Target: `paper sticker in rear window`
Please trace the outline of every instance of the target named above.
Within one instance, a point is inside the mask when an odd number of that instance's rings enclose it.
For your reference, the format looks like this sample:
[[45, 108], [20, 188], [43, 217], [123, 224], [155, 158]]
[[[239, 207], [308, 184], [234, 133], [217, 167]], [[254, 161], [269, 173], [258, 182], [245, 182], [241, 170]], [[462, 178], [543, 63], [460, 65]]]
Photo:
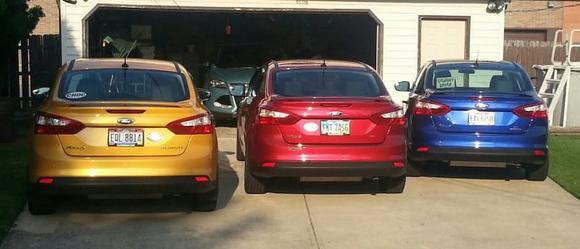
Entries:
[[70, 93], [66, 93], [65, 98], [70, 99], [80, 99], [85, 97], [88, 95], [84, 92], [68, 92]]
[[442, 77], [440, 78], [436, 78], [436, 88], [439, 89], [444, 89], [455, 88], [456, 86], [456, 82], [455, 78], [451, 77]]

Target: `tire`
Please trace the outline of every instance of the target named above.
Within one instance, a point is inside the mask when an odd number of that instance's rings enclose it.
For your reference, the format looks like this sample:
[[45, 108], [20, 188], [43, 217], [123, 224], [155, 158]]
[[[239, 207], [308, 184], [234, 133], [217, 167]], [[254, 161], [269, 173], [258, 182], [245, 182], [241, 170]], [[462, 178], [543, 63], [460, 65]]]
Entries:
[[46, 215], [54, 213], [55, 209], [54, 208], [54, 202], [52, 198], [48, 196], [39, 195], [35, 194], [30, 194], [28, 197], [28, 209], [31, 215]]
[[407, 165], [407, 171], [406, 176], [415, 177], [420, 177], [422, 174], [423, 167], [424, 163], [423, 162], [415, 161], [409, 159]]
[[192, 197], [192, 207], [193, 211], [202, 212], [209, 212], [213, 211], [217, 209], [217, 201], [218, 203], [220, 180], [219, 165], [216, 173], [215, 188], [208, 192], [195, 194]]
[[402, 193], [405, 187], [406, 181], [406, 176], [402, 176], [398, 177], [381, 177], [379, 181], [380, 189], [381, 192], [388, 193]]
[[216, 188], [206, 193], [197, 194], [193, 196], [193, 209], [194, 211], [203, 212], [208, 212], [215, 211], [217, 207], [217, 203], [219, 194], [219, 187], [216, 187]]
[[244, 184], [245, 192], [248, 194], [262, 194], [266, 193], [266, 187], [265, 180], [267, 179], [262, 179], [255, 176], [250, 173], [249, 166], [246, 160], [246, 162], [244, 172]]
[[549, 161], [550, 160], [546, 159], [545, 163], [541, 165], [525, 165], [525, 167], [526, 179], [530, 181], [543, 181], [547, 178], [549, 169]]
[[245, 156], [241, 147], [239, 140], [239, 138], [237, 138], [236, 141], [236, 159], [239, 161], [245, 161]]

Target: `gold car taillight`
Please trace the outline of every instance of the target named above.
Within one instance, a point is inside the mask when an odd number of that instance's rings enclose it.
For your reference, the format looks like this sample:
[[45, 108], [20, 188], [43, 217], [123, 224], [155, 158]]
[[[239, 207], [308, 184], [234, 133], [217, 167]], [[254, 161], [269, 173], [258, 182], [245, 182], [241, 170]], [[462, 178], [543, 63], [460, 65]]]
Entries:
[[214, 130], [213, 122], [209, 114], [205, 113], [202, 114], [174, 121], [168, 124], [166, 127], [175, 134], [180, 135], [205, 134], [212, 134]]
[[56, 115], [47, 113], [41, 113], [43, 112], [37, 114], [35, 124], [35, 134], [44, 134], [48, 135], [55, 134], [75, 134], [84, 129], [84, 125], [80, 122], [72, 119]]

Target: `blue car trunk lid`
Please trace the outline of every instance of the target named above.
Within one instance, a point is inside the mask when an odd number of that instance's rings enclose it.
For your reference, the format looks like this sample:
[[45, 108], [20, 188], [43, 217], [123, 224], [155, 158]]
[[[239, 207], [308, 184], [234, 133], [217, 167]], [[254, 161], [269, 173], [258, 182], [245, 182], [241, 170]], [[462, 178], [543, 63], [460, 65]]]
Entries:
[[438, 116], [432, 116], [433, 123], [439, 131], [445, 132], [462, 133], [512, 134], [518, 134], [525, 133], [530, 126], [532, 120], [518, 117], [513, 111], [518, 107], [535, 101], [535, 97], [518, 94], [485, 94], [463, 93], [441, 94], [435, 94], [429, 95], [430, 100], [446, 105], [451, 109], [446, 115]]

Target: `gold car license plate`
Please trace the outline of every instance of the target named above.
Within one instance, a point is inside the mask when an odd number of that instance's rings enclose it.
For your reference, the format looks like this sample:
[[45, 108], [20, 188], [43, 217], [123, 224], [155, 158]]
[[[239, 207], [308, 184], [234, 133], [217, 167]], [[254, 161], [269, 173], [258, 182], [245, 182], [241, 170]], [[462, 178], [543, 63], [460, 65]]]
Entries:
[[471, 111], [468, 114], [468, 124], [470, 125], [474, 125], [491, 126], [495, 125], [495, 114], [496, 113], [492, 112]]
[[143, 146], [144, 142], [144, 133], [143, 129], [134, 129], [118, 128], [113, 129], [108, 129], [108, 145], [111, 146], [128, 147]]
[[350, 135], [350, 120], [322, 120], [321, 123], [320, 127], [321, 135], [335, 136], [339, 136]]

